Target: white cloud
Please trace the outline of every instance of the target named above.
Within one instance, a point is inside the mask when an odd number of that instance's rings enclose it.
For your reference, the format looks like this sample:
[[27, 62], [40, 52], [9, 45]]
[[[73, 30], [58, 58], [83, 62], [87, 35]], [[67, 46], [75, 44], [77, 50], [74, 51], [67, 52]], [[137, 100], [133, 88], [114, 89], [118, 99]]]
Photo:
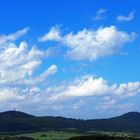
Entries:
[[92, 19], [96, 21], [99, 20], [103, 20], [105, 18], [104, 14], [105, 14], [107, 10], [102, 8], [98, 10], [95, 17]]
[[[0, 38], [0, 102], [4, 102], [9, 101], [9, 103], [18, 102], [18, 101], [22, 102], [18, 104], [21, 104], [27, 100], [27, 101], [31, 102], [35, 102], [39, 101], [39, 96], [41, 92], [44, 90], [37, 85], [47, 80], [47, 77], [54, 74], [57, 70], [57, 66], [53, 64], [43, 72], [39, 74], [35, 72], [40, 68], [40, 67], [43, 62], [43, 59], [45, 59], [49, 56], [49, 52], [46, 50], [40, 50], [35, 46], [29, 46], [27, 42], [23, 41], [19, 43], [17, 43], [17, 39], [28, 31], [28, 28], [25, 28], [25, 29], [17, 31], [16, 33], [8, 35], [2, 35]], [[35, 75], [33, 74], [36, 73]], [[36, 94], [31, 94], [34, 93]], [[28, 101], [31, 100], [33, 101]]]
[[[79, 79], [77, 79], [70, 84], [61, 86], [61, 88], [55, 87], [48, 90], [47, 91], [54, 94], [51, 98], [50, 96], [50, 100], [55, 100], [64, 99], [69, 97], [73, 97], [90, 96], [113, 96], [122, 99], [120, 98], [125, 98], [129, 97], [134, 96], [138, 93], [140, 92], [140, 82], [132, 82], [117, 84], [109, 85], [106, 80], [105, 81], [102, 77], [96, 78], [94, 78], [94, 77], [90, 75], [91, 76], [85, 76]], [[110, 99], [109, 97], [108, 99]]]
[[20, 101], [25, 99], [26, 98], [25, 95], [20, 94], [20, 92], [18, 88], [1, 88], [0, 91], [0, 102], [3, 103], [1, 102], [13, 101], [11, 100], [16, 101]]
[[[123, 83], [119, 85], [114, 84], [112, 87], [112, 91], [117, 95], [121, 95], [119, 96], [123, 95], [123, 98], [128, 97], [136, 95], [135, 94], [140, 92], [140, 82], [129, 82], [127, 83]], [[128, 94], [123, 94], [126, 93]]]
[[34, 78], [25, 79], [21, 82], [28, 85], [35, 85], [40, 83], [44, 81], [45, 81], [46, 78], [51, 75], [55, 74], [57, 71], [57, 66], [56, 65], [52, 65], [42, 73], [36, 77]]
[[[103, 77], [96, 78], [91, 75], [87, 75], [69, 82], [55, 86], [45, 87], [48, 83], [47, 78], [57, 72], [57, 66], [54, 64], [52, 64], [48, 67], [42, 73], [39, 68], [49, 55], [49, 52], [46, 50], [40, 50], [35, 46], [30, 45], [25, 41], [17, 42], [17, 40], [20, 36], [25, 34], [27, 31], [27, 29], [22, 32], [18, 32], [14, 34], [9, 35], [5, 36], [10, 39], [5, 39], [1, 44], [0, 51], [0, 103], [7, 108], [13, 106], [17, 106], [20, 108], [37, 110], [39, 109], [46, 110], [46, 105], [48, 109], [49, 108], [53, 108], [54, 110], [65, 109], [63, 102], [66, 102], [68, 108], [69, 104], [65, 99], [69, 99], [82, 98], [77, 102], [71, 102], [71, 107], [78, 110], [86, 104], [85, 97], [91, 96], [94, 97], [105, 97], [106, 103], [104, 103], [105, 108], [109, 108], [109, 104], [113, 106], [113, 99], [117, 103], [116, 98], [123, 100], [130, 96], [134, 96], [140, 92], [140, 82], [132, 82], [124, 83], [109, 85], [107, 81], [102, 78]], [[50, 31], [49, 35], [45, 37], [42, 41], [56, 40], [69, 47], [69, 51], [67, 52], [69, 56], [74, 56], [73, 51], [74, 51], [76, 55], [74, 59], [87, 59], [94, 60], [100, 57], [115, 53], [116, 48], [114, 47], [119, 46], [119, 49], [126, 42], [133, 40], [135, 35], [126, 33], [127, 32], [119, 31], [113, 26], [110, 27], [100, 28], [96, 31], [85, 29], [75, 34], [70, 33], [62, 37], [58, 28], [54, 28]], [[104, 43], [106, 46], [102, 47]], [[88, 55], [84, 52], [87, 51]], [[91, 45], [95, 43], [95, 46]], [[93, 58], [93, 54], [95, 55]], [[106, 36], [103, 35], [106, 34]], [[114, 98], [111, 97], [114, 96]]]
[[[55, 30], [55, 27], [52, 28], [49, 33], [40, 38], [40, 41], [57, 41], [68, 47], [67, 55], [73, 59], [78, 60], [88, 59], [89, 60], [96, 60], [96, 59], [110, 55], [121, 52], [121, 50], [125, 43], [129, 42], [135, 39], [136, 35], [133, 31], [131, 34], [127, 34], [129, 33], [123, 31], [119, 31], [115, 26], [111, 26], [109, 27], [102, 27], [96, 30], [82, 29], [84, 30], [79, 31], [76, 33], [75, 34], [71, 32], [71, 33], [66, 34], [65, 36], [61, 36], [57, 26]], [[50, 36], [51, 33], [51, 38]], [[54, 36], [53, 34], [54, 32]]]
[[116, 19], [120, 22], [127, 22], [133, 20], [134, 16], [134, 12], [133, 11], [131, 12], [126, 16], [121, 15], [117, 16], [117, 18]]
[[[33, 73], [38, 69], [42, 62], [42, 58], [47, 57], [46, 55], [47, 55], [46, 51], [41, 51], [37, 49], [34, 46], [30, 48], [26, 42], [21, 42], [18, 46], [12, 43], [8, 43], [10, 44], [6, 47], [8, 48], [2, 48], [0, 52], [0, 68], [1, 66], [0, 73], [0, 82], [1, 84], [14, 83], [18, 84], [18, 83], [22, 84], [26, 83], [26, 84], [31, 82], [32, 83], [36, 81], [40, 82], [44, 80], [48, 75], [52, 75], [53, 74], [57, 71], [57, 67], [54, 65], [51, 66], [44, 72], [38, 77], [36, 79], [32, 78]], [[34, 79], [35, 81], [32, 80]]]
[[[25, 28], [23, 29], [18, 31], [12, 34], [6, 35], [0, 35], [0, 46], [4, 46], [9, 42], [15, 41], [15, 40], [24, 35], [28, 32], [29, 28]], [[5, 43], [6, 43], [6, 44], [5, 45]]]
[[59, 41], [61, 39], [60, 34], [59, 27], [55, 26], [56, 27], [52, 27], [50, 31], [49, 30], [49, 34], [48, 32], [45, 36], [39, 38], [40, 43], [41, 42], [46, 41], [50, 40], [48, 41], [58, 40]]
[[[45, 93], [46, 93], [48, 100], [48, 102], [60, 105], [64, 105], [64, 108], [69, 105], [70, 108], [81, 112], [82, 114], [83, 109], [91, 108], [95, 111], [97, 111], [98, 110], [101, 114], [109, 111], [112, 114], [117, 113], [115, 114], [124, 113], [124, 109], [126, 109], [125, 112], [134, 110], [134, 106], [133, 99], [134, 99], [138, 97], [140, 92], [140, 82], [132, 82], [116, 84], [110, 84], [105, 80], [102, 77], [96, 78], [91, 75], [87, 75], [69, 82], [66, 82], [62, 84], [55, 87], [51, 87], [47, 88]], [[71, 103], [76, 100], [80, 100], [75, 103]]]
[[34, 87], [28, 90], [30, 91], [28, 92], [33, 93], [40, 93], [41, 91], [42, 90], [38, 87]]
[[16, 80], [20, 80], [32, 75], [32, 74], [37, 67], [41, 64], [41, 59], [39, 59], [43, 56], [43, 52], [42, 52], [38, 50], [34, 51], [34, 55], [33, 53], [33, 49], [29, 50], [28, 49], [28, 44], [25, 42], [21, 42], [19, 46], [17, 46], [14, 44], [8, 44], [10, 45], [6, 47], [8, 48], [1, 49], [0, 56], [0, 67], [1, 65], [0, 74], [0, 83], [15, 82], [19, 82]]
[[44, 73], [39, 76], [43, 79], [45, 77], [47, 76], [45, 75], [50, 75], [54, 74], [57, 70], [57, 66], [55, 65], [51, 65]]

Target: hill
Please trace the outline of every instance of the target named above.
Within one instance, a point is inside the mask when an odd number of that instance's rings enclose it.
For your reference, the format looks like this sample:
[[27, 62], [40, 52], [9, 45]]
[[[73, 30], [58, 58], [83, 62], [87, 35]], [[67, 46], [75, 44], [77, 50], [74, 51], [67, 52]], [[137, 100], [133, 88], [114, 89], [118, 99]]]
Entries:
[[0, 132], [11, 132], [16, 131], [14, 132], [24, 131], [22, 132], [28, 131], [32, 131], [49, 130], [47, 129], [55, 130], [70, 129], [74, 129], [78, 131], [94, 131], [92, 130], [99, 131], [123, 131], [136, 132], [140, 132], [140, 113], [136, 112], [130, 112], [123, 115], [107, 119], [102, 119], [84, 120], [80, 120], [68, 118], [60, 117], [55, 117], [49, 116], [39, 117], [27, 114], [22, 112], [16, 111], [6, 111], [8, 112], [4, 112], [0, 113]]

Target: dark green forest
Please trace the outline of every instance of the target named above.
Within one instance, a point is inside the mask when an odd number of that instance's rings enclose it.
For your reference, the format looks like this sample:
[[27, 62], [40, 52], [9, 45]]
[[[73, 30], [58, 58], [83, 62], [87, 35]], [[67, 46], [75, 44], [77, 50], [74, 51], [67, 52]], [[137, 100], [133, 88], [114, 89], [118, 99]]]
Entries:
[[[41, 140], [43, 139], [39, 136], [44, 132], [46, 137], [45, 136], [43, 140], [54, 140], [53, 137], [56, 140], [57, 137], [61, 137], [63, 133], [60, 132], [64, 132], [65, 136], [67, 136], [71, 134], [72, 133], [70, 132], [75, 133], [79, 135], [72, 135], [66, 139], [71, 138], [68, 140], [138, 140], [140, 139], [135, 137], [135, 134], [140, 134], [140, 113], [136, 112], [130, 112], [120, 116], [107, 119], [98, 119], [86, 120], [67, 118], [61, 117], [57, 117], [49, 116], [39, 117], [27, 114], [22, 112], [16, 111], [8, 111], [6, 112], [0, 113], [0, 136], [1, 134], [0, 140]], [[113, 133], [119, 134], [120, 132], [126, 134], [126, 135], [127, 136], [117, 135], [109, 135]], [[39, 133], [37, 137], [33, 134], [38, 133]], [[133, 135], [127, 135], [128, 134], [129, 134], [129, 133], [134, 134], [134, 138]], [[31, 133], [31, 137], [27, 134]], [[67, 137], [63, 137], [63, 139], [64, 140]], [[107, 132], [111, 133], [106, 135]], [[49, 131], [53, 131], [50, 134]], [[97, 132], [101, 132], [101, 133], [97, 133]], [[103, 133], [102, 132], [105, 132], [105, 134]], [[57, 133], [54, 132], [56, 131]]]
[[136, 112], [132, 112], [125, 114], [124, 115], [108, 119], [100, 119], [86, 120], [70, 119], [72, 118], [56, 117], [48, 116], [42, 117], [38, 117], [21, 112], [15, 111], [10, 111], [6, 112], [0, 113], [0, 132], [4, 133], [5, 132], [17, 132], [15, 133], [22, 132], [34, 131], [51, 130], [59, 130], [70, 129], [74, 129], [77, 131], [83, 132], [88, 131], [94, 130], [95, 131], [108, 131], [121, 132], [119, 131], [128, 132], [140, 132], [140, 113]]

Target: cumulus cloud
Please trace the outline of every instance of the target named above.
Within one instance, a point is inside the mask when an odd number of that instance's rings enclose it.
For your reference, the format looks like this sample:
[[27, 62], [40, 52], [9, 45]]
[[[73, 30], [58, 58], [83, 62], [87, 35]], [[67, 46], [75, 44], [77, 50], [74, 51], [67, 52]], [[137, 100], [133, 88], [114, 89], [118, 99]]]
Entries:
[[40, 41], [57, 41], [68, 47], [67, 55], [71, 58], [77, 60], [82, 60], [86, 59], [91, 60], [95, 60], [99, 58], [115, 54], [121, 52], [122, 47], [126, 44], [125, 43], [129, 42], [135, 39], [136, 35], [134, 32], [130, 33], [130, 34], [124, 31], [122, 31], [118, 30], [115, 26], [112, 26], [108, 27], [100, 27], [99, 29], [95, 30], [84, 29], [74, 34], [73, 32], [69, 33], [65, 35], [64, 36], [60, 35], [60, 30], [56, 27], [51, 28], [50, 32], [39, 38]]
[[[58, 84], [54, 86], [48, 84], [48, 77], [51, 76], [57, 72], [57, 66], [54, 64], [52, 64], [46, 68], [43, 65], [43, 69], [40, 69], [42, 65], [49, 55], [50, 51], [46, 50], [40, 50], [37, 46], [33, 45], [29, 45], [27, 41], [17, 41], [18, 38], [26, 33], [27, 33], [28, 29], [23, 29], [13, 34], [7, 35], [2, 35], [1, 37], [0, 51], [0, 103], [8, 109], [11, 105], [15, 107], [27, 109], [32, 108], [32, 110], [42, 110], [42, 111], [46, 110], [46, 106], [54, 110], [65, 109], [64, 102], [68, 105], [65, 107], [70, 108], [67, 101], [69, 100], [78, 98], [78, 103], [77, 100], [70, 102], [72, 109], [77, 110], [85, 105], [86, 103], [85, 99], [89, 97], [102, 97], [106, 99], [106, 103], [100, 104], [101, 107], [103, 105], [106, 110], [109, 106], [117, 104], [117, 99], [124, 100], [129, 97], [137, 95], [140, 91], [140, 82], [130, 82], [126, 83], [114, 84], [110, 85], [103, 77], [94, 77], [91, 75], [86, 75], [75, 79], [71, 81], [68, 81], [63, 84]], [[91, 30], [85, 29], [76, 33], [70, 33], [62, 36], [58, 27], [53, 27], [48, 34], [45, 35], [44, 38], [40, 38], [40, 41], [57, 41], [68, 47], [68, 51], [67, 54], [74, 59], [79, 59], [77, 60], [85, 59], [94, 60], [104, 56], [110, 55], [115, 53], [122, 47], [124, 43], [131, 41], [135, 38], [135, 34], [129, 34], [125, 32], [117, 30], [115, 26], [100, 28], [97, 30]], [[4, 37], [7, 39], [2, 39], [2, 36]], [[124, 107], [121, 104], [120, 107]], [[42, 71], [44, 69], [46, 70]]]
[[107, 113], [107, 117], [109, 112], [111, 114], [117, 114], [124, 113], [127, 111], [131, 111], [135, 109], [133, 99], [137, 98], [139, 96], [140, 90], [140, 82], [131, 82], [115, 84], [110, 84], [102, 77], [94, 77], [91, 75], [86, 75], [69, 82], [68, 81], [62, 84], [58, 84], [58, 86], [56, 86], [48, 87], [45, 92], [44, 90], [45, 95], [47, 95], [48, 101], [49, 103], [54, 104], [62, 105], [64, 109], [69, 108], [69, 110], [74, 111], [78, 111], [82, 115], [84, 109], [87, 113], [92, 113], [87, 111], [89, 110], [98, 111], [99, 114], [102, 115]]
[[[49, 52], [46, 50], [39, 50], [36, 46], [32, 45], [34, 46], [29, 45], [26, 41], [22, 41], [17, 43], [17, 39], [21, 36], [27, 33], [28, 29], [29, 28], [25, 28], [25, 29], [20, 30], [15, 33], [8, 35], [1, 35], [0, 40], [0, 102], [4, 102], [9, 101], [9, 102], [20, 101], [22, 104], [22, 100], [31, 100], [36, 101], [39, 96], [39, 94], [44, 89], [40, 89], [37, 85], [47, 80], [47, 77], [54, 74], [57, 70], [57, 66], [54, 64], [50, 65], [45, 71], [39, 74], [34, 74], [40, 67], [43, 62], [43, 59], [45, 59], [49, 56]], [[32, 94], [33, 92], [37, 94]]]
[[133, 20], [134, 16], [134, 12], [133, 11], [131, 12], [126, 16], [120, 15], [119, 15], [115, 18], [120, 22], [127, 22]]
[[104, 14], [105, 14], [107, 10], [102, 8], [98, 10], [95, 17], [92, 19], [96, 21], [99, 20], [103, 20], [105, 18]]
[[[40, 51], [33, 47], [32, 46], [30, 50], [28, 44], [25, 42], [21, 42], [18, 46], [14, 44], [8, 44], [10, 45], [6, 47], [8, 48], [1, 49], [0, 56], [0, 67], [1, 65], [0, 74], [0, 83], [2, 84], [7, 83], [5, 84], [12, 82], [17, 82], [15, 83], [21, 82], [21, 81], [31, 77], [34, 71], [39, 67], [42, 62], [42, 57], [44, 57], [44, 52]], [[54, 67], [54, 65], [51, 66]], [[50, 71], [50, 70], [51, 69], [47, 70]], [[42, 75], [41, 78], [43, 77]]]
[[124, 83], [109, 85], [108, 82], [101, 77], [97, 78], [94, 78], [94, 77], [90, 75], [91, 76], [84, 76], [80, 79], [78, 79], [74, 80], [71, 84], [67, 85], [60, 86], [62, 87], [60, 88], [56, 87], [56, 89], [54, 88], [49, 89], [48, 91], [55, 94], [54, 96], [50, 97], [50, 100], [55, 100], [64, 99], [69, 97], [73, 97], [90, 96], [104, 96], [111, 95], [116, 96], [120, 98], [125, 98], [129, 97], [134, 96], [138, 93], [140, 92], [140, 82], [132, 82]]
[[[127, 83], [123, 83], [119, 85], [115, 84], [112, 86], [112, 92], [116, 93], [115, 94], [120, 96], [123, 95], [122, 97], [124, 98], [127, 97], [134, 96], [135, 94], [140, 92], [140, 82], [129, 82]], [[123, 94], [126, 93], [128, 94]]]

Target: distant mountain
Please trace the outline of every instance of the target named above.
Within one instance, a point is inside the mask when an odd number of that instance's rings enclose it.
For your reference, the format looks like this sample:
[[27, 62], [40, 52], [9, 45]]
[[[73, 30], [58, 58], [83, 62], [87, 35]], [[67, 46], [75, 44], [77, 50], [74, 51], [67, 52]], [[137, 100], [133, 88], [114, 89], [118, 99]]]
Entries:
[[17, 111], [8, 111], [0, 113], [0, 118], [6, 117], [7, 118], [15, 117], [20, 118], [24, 118], [33, 117], [33, 115], [29, 115], [29, 114]]
[[67, 118], [61, 117], [54, 117], [50, 116], [42, 117], [38, 117], [21, 112], [17, 111], [6, 111], [8, 112], [4, 112], [0, 113], [0, 132], [17, 132], [24, 131], [22, 132], [29, 131], [36, 131], [52, 129], [52, 130], [69, 129], [74, 129], [78, 131], [90, 131], [94, 130], [96, 131], [100, 130], [105, 131], [123, 131], [136, 132], [140, 132], [140, 113], [136, 112], [130, 112], [120, 116], [107, 119], [102, 119], [84, 120], [80, 120]]
[[138, 119], [139, 121], [140, 117], [140, 113], [138, 112], [131, 112], [127, 113], [121, 116], [121, 118], [130, 119]]
[[120, 116], [115, 117], [107, 119], [101, 119], [87, 120], [86, 123], [86, 127], [84, 128], [89, 129], [91, 128], [95, 130], [112, 131], [125, 131], [136, 132], [140, 132], [140, 113], [136, 112], [131, 112], [124, 114]]

